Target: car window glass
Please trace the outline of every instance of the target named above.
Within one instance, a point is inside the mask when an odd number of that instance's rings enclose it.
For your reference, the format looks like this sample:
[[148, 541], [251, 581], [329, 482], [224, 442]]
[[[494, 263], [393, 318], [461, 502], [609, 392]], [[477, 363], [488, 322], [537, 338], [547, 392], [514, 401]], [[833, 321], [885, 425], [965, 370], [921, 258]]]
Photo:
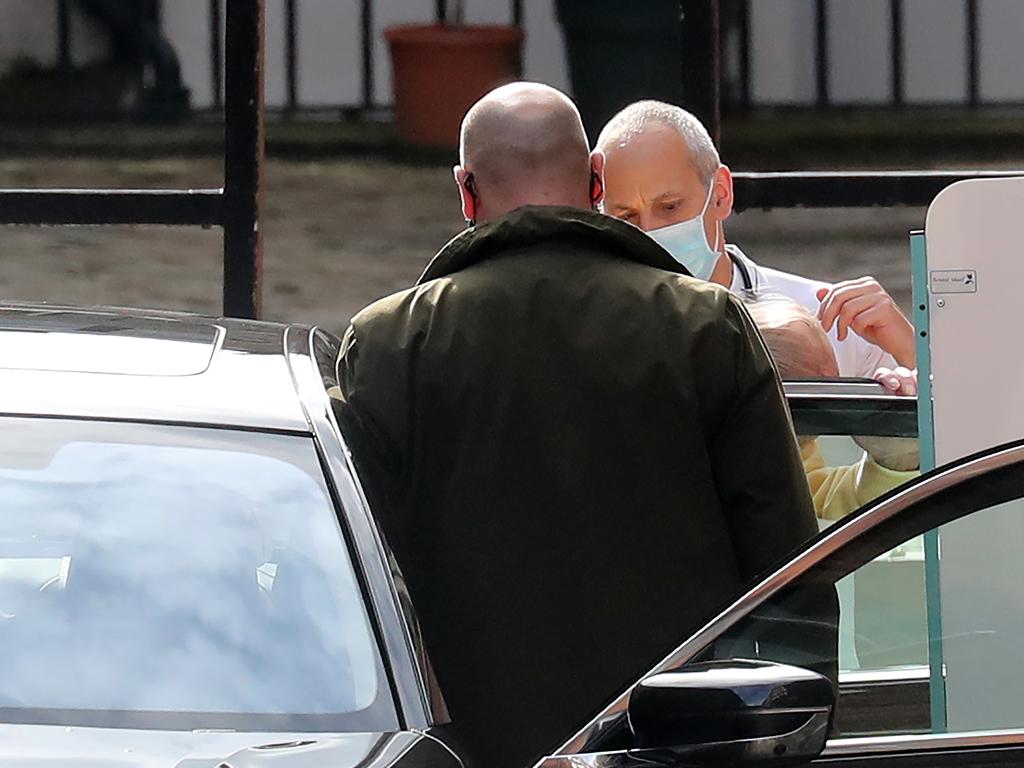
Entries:
[[311, 438], [220, 430], [3, 418], [0, 433], [0, 671], [2, 720], [124, 727], [353, 730], [382, 727], [390, 704], [370, 623], [333, 504], [327, 492]]
[[[1024, 572], [1018, 545], [1024, 538], [1024, 481], [1016, 476], [1002, 479], [993, 500], [960, 519], [915, 531], [908, 523], [905, 536], [862, 536], [855, 547], [841, 551], [750, 613], [697, 658], [752, 656], [826, 671], [838, 668], [840, 694], [836, 735], [853, 736], [959, 732], [1024, 728], [1024, 673], [1018, 653], [1024, 638], [1024, 597], [1019, 588]], [[840, 608], [838, 626], [824, 627], [812, 606], [828, 589], [836, 589]], [[965, 488], [946, 505], [945, 518], [968, 512], [977, 502], [976, 494]], [[914, 517], [908, 509], [900, 519], [926, 520], [923, 508]]]

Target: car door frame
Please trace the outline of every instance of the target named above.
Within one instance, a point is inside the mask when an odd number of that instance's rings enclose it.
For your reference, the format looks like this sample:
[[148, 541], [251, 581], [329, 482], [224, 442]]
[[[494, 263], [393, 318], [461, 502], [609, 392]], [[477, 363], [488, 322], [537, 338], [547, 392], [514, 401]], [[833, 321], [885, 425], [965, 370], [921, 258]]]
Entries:
[[[1024, 498], [1024, 440], [991, 449], [937, 469], [879, 499], [822, 532], [789, 561], [755, 585], [747, 593], [655, 666], [648, 674], [656, 674], [682, 667], [752, 612], [806, 573], [858, 548], [872, 550], [892, 540], [893, 546], [923, 532], [998, 504], [983, 496], [978, 502], [963, 503], [982, 481], [1001, 480], [1005, 485], [1021, 487], [1006, 498]], [[957, 766], [1024, 764], [1024, 728], [1020, 729], [949, 734], [903, 735], [833, 739], [819, 761], [851, 764], [878, 759], [914, 766], [927, 763], [930, 768], [939, 762]], [[567, 768], [571, 766], [629, 766], [639, 764], [629, 758], [629, 750], [611, 745], [609, 734], [623, 731], [631, 688], [615, 698], [602, 712], [549, 756], [537, 763], [538, 768]], [[953, 500], [964, 504], [955, 510], [945, 509]], [[882, 544], [871, 544], [871, 539], [881, 539]]]

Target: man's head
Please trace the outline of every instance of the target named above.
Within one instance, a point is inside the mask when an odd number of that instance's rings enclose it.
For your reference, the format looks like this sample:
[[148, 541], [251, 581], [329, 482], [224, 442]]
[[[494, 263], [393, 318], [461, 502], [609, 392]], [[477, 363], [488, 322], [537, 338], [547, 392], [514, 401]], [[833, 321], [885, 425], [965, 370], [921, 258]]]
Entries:
[[701, 217], [708, 250], [720, 253], [724, 248], [723, 221], [731, 214], [733, 206], [732, 177], [727, 167], [723, 166], [710, 135], [697, 118], [682, 108], [658, 101], [641, 101], [628, 106], [611, 119], [600, 134], [595, 152], [603, 154], [605, 186], [604, 205], [606, 213], [630, 222], [648, 232]]
[[498, 88], [481, 99], [469, 110], [461, 125], [460, 164], [454, 169], [466, 220], [482, 221], [500, 216], [523, 205], [562, 205], [589, 209], [600, 201], [602, 157], [589, 157], [587, 140], [578, 110], [569, 98], [555, 89], [541, 84], [519, 82]]
[[817, 319], [801, 305], [787, 297], [777, 296], [768, 296], [747, 301], [747, 307], [769, 350], [783, 379], [835, 378], [839, 376], [838, 364], [833, 347]]

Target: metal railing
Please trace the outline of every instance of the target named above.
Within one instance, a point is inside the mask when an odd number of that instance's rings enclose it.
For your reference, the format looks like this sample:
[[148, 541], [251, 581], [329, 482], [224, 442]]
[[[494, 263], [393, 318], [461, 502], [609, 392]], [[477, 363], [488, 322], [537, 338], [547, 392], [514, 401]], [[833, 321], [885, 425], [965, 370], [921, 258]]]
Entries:
[[[905, 0], [887, 0], [890, 32], [889, 57], [891, 83], [888, 104], [892, 106], [906, 105], [906, 11]], [[814, 0], [815, 104], [819, 109], [833, 106], [831, 68], [832, 60], [829, 42], [830, 0]], [[981, 11], [978, 0], [962, 0], [966, 33], [964, 42], [966, 69], [966, 93], [961, 105], [975, 108], [983, 105], [981, 90], [981, 60], [980, 47]], [[753, 0], [742, 0], [738, 16], [739, 66], [738, 99], [728, 106], [747, 109], [754, 106], [751, 63], [753, 40], [751, 13]]]
[[[254, 318], [261, 312], [262, 229], [260, 225], [264, 147], [264, 0], [226, 0], [223, 79], [225, 124], [224, 188], [200, 190], [123, 190], [101, 189], [61, 190], [0, 190], [0, 224], [55, 225], [179, 225], [220, 226], [223, 230], [223, 310], [225, 315]], [[737, 208], [911, 206], [927, 206], [944, 187], [959, 180], [1024, 175], [1024, 172], [960, 172], [865, 172], [825, 173], [735, 173]], [[688, 75], [706, 78], [697, 95], [705, 101], [693, 105], [718, 132], [718, 0], [680, 0], [689, 39], [704, 40], [703, 70]], [[211, 43], [211, 52], [220, 55], [219, 33]], [[211, 16], [220, 12], [219, 2], [212, 2]], [[220, 29], [220, 17], [215, 17], [213, 28]], [[522, 13], [518, 2], [513, 12]], [[364, 9], [373, 5], [364, 0]]]
[[120, 190], [106, 189], [48, 190], [0, 189], [0, 225], [179, 225], [220, 226], [223, 231], [223, 314], [254, 319], [261, 311], [262, 231], [260, 225], [264, 141], [263, 114], [264, 0], [226, 0], [225, 32], [225, 144], [223, 188], [199, 190]]
[[[378, 43], [374, 20], [375, 0], [359, 0], [360, 78], [361, 97], [358, 103], [333, 105], [330, 109], [345, 111], [373, 111], [381, 108], [375, 97], [377, 78], [375, 59], [375, 47]], [[284, 113], [294, 113], [304, 108], [300, 98], [299, 53], [301, 43], [299, 35], [299, 22], [302, 6], [301, 0], [284, 0], [284, 79], [286, 90]], [[213, 101], [211, 109], [215, 113], [223, 109], [223, 73], [225, 62], [223, 37], [221, 33], [225, 0], [208, 0], [209, 55]], [[59, 67], [66, 72], [71, 69], [74, 40], [71, 13], [72, 0], [57, 0], [57, 59]], [[524, 22], [524, 0], [510, 0], [510, 23], [519, 26]], [[449, 21], [446, 0], [435, 0], [432, 22], [441, 24]]]

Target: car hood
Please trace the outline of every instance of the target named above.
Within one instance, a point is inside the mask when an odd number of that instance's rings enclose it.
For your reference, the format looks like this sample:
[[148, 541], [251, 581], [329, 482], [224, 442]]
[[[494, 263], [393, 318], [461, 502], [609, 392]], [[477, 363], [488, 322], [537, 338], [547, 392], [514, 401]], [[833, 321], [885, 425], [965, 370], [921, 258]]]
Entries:
[[0, 724], [0, 765], [16, 765], [34, 768], [226, 768], [304, 768], [385, 768], [400, 759], [422, 736], [410, 732], [351, 734], [244, 733], [199, 731], [157, 731]]

